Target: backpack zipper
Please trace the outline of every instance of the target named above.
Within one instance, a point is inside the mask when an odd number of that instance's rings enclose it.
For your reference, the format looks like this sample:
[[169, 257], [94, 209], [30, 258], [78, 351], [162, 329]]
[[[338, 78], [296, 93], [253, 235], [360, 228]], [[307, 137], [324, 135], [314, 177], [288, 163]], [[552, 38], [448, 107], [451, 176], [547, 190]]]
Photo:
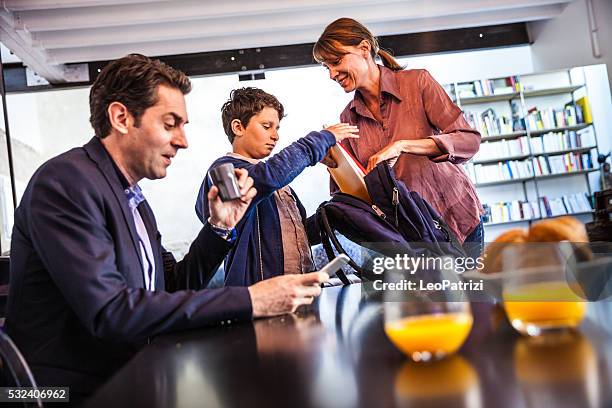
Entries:
[[383, 219], [386, 219], [386, 216], [383, 211], [379, 209], [376, 205], [371, 205], [371, 208], [375, 211], [377, 215]]

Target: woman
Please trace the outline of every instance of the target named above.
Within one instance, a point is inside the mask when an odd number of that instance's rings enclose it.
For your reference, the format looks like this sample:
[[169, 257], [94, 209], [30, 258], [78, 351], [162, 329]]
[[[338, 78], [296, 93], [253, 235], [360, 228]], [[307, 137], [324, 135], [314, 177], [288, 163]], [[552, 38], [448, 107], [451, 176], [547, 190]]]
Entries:
[[[404, 70], [390, 54], [380, 49], [377, 40], [366, 27], [353, 19], [341, 18], [328, 25], [314, 46], [313, 53], [315, 59], [328, 69], [330, 78], [338, 83], [347, 93], [355, 90], [355, 96], [340, 115], [341, 122], [356, 125], [360, 128], [360, 139], [346, 140], [343, 144], [369, 171], [382, 161], [388, 161], [394, 168], [396, 176], [413, 190], [422, 195], [442, 216], [464, 246], [469, 256], [476, 257], [482, 253], [484, 236], [481, 218], [483, 210], [473, 185], [459, 164], [469, 160], [479, 150], [480, 134], [469, 126], [460, 110], [450, 99], [443, 89], [426, 70]], [[374, 62], [377, 56], [381, 58], [384, 67]]]

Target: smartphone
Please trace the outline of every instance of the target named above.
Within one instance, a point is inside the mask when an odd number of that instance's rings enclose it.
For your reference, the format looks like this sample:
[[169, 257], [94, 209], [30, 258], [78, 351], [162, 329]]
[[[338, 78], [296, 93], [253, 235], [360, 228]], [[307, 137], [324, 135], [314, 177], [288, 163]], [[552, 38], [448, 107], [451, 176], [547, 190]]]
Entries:
[[340, 254], [330, 262], [323, 267], [319, 272], [326, 272], [331, 278], [336, 275], [338, 270], [340, 270], [342, 266], [346, 265], [351, 260], [348, 256], [344, 254]]

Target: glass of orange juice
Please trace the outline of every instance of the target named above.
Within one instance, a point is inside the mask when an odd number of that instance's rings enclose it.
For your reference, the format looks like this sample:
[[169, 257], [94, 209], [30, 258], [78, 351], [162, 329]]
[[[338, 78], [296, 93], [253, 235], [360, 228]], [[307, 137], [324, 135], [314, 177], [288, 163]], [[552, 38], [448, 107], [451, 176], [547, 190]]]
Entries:
[[531, 336], [536, 336], [546, 332], [577, 328], [586, 312], [586, 298], [580, 286], [574, 278], [576, 265], [573, 260], [571, 244], [566, 242], [534, 243], [512, 245], [504, 249], [503, 258], [503, 267], [504, 275], [502, 296], [506, 313], [511, 324], [520, 333]]
[[463, 300], [463, 293], [456, 293], [451, 289], [439, 290], [434, 293], [418, 290], [390, 291], [384, 292], [384, 329], [387, 336], [396, 347], [414, 361], [424, 361], [437, 360], [454, 353], [462, 346], [472, 328], [473, 320], [469, 302]]

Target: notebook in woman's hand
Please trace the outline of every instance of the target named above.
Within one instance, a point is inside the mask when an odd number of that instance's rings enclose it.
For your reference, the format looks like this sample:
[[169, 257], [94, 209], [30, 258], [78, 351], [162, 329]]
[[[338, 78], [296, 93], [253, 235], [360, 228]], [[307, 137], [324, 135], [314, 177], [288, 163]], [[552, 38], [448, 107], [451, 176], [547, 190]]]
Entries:
[[329, 173], [334, 181], [338, 186], [341, 192], [357, 197], [371, 204], [372, 202], [370, 197], [364, 180], [365, 174], [365, 170], [361, 164], [340, 144], [336, 144], [330, 148], [330, 155], [337, 164], [336, 168], [328, 168]]

